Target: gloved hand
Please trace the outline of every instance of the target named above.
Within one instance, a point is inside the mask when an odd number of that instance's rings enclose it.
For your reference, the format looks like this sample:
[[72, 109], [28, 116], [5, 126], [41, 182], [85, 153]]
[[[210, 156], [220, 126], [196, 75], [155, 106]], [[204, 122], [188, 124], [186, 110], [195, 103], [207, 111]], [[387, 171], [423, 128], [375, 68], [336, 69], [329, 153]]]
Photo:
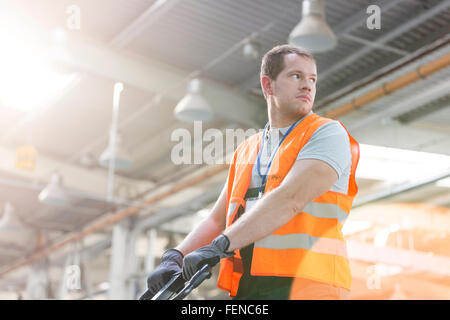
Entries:
[[183, 261], [183, 278], [186, 280], [190, 280], [191, 277], [206, 264], [209, 264], [211, 268], [218, 263], [221, 258], [233, 256], [235, 252], [226, 252], [229, 246], [229, 239], [225, 235], [221, 234], [213, 240], [211, 244], [207, 246], [202, 247], [186, 255]]
[[176, 273], [180, 273], [182, 270], [183, 258], [183, 254], [179, 251], [175, 249], [169, 249], [162, 254], [162, 259], [161, 263], [150, 275], [147, 279], [148, 292], [154, 296], [164, 285], [168, 283], [172, 276]]

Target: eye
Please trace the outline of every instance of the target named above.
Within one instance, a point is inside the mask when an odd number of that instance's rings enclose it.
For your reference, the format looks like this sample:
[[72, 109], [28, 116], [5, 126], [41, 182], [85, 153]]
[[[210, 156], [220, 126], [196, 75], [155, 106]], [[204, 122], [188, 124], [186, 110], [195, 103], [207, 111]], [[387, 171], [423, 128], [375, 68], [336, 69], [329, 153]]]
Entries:
[[297, 77], [295, 78], [300, 79], [300, 75], [298, 74], [294, 74], [291, 76]]
[[315, 78], [311, 78], [309, 79], [312, 83], [316, 83], [316, 79]]

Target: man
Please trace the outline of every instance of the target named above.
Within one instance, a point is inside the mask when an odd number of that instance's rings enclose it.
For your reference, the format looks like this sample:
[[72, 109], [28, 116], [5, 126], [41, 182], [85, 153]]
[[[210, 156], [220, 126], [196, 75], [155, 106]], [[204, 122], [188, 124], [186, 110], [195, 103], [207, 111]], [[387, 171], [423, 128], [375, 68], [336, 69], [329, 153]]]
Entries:
[[283, 45], [272, 48], [263, 58], [261, 69], [261, 86], [267, 102], [269, 121], [264, 131], [245, 140], [236, 150], [230, 167], [227, 181], [210, 215], [188, 235], [181, 244], [163, 254], [162, 263], [148, 278], [148, 287], [154, 294], [167, 282], [174, 273], [182, 271], [184, 279], [188, 279], [205, 264], [213, 266], [220, 261], [219, 287], [229, 292], [234, 299], [349, 299], [351, 276], [341, 229], [357, 192], [355, 173], [359, 157], [359, 146], [339, 122], [316, 115], [312, 111], [316, 91], [317, 73], [315, 62], [312, 55], [295, 46]]

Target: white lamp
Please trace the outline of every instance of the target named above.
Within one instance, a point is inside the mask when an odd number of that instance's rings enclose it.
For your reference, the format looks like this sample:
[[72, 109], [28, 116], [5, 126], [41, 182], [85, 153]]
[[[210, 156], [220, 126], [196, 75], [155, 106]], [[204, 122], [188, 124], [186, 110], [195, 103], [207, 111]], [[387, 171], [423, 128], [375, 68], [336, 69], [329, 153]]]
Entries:
[[117, 133], [115, 139], [116, 144], [115, 146], [115, 150], [113, 150], [112, 143], [110, 142], [107, 148], [103, 152], [100, 157], [99, 160], [100, 165], [106, 168], [108, 168], [110, 164], [110, 161], [114, 161], [116, 169], [123, 169], [131, 167], [133, 163], [130, 156], [128, 152], [124, 147], [122, 141], [121, 133]]
[[69, 202], [69, 198], [67, 193], [64, 189], [62, 176], [58, 172], [53, 172], [50, 178], [50, 182], [40, 193], [38, 197], [40, 202], [51, 205], [62, 206], [66, 206]]
[[335, 35], [325, 20], [325, 13], [323, 0], [304, 0], [302, 4], [302, 19], [292, 31], [289, 36], [289, 43], [306, 49], [312, 52], [320, 52], [327, 51], [335, 47], [337, 42]]
[[245, 58], [249, 60], [254, 60], [260, 57], [261, 45], [255, 41], [247, 40], [244, 44], [242, 52], [244, 57]]
[[26, 250], [34, 247], [36, 239], [36, 232], [32, 229], [23, 224], [17, 215], [14, 207], [7, 201], [4, 206], [3, 213], [0, 219], [0, 240], [1, 246], [7, 248], [12, 247], [16, 247], [22, 250]]
[[174, 110], [174, 116], [178, 119], [186, 122], [190, 122], [198, 120], [201, 121], [207, 121], [213, 119], [213, 113], [211, 108], [209, 104], [205, 98], [200, 94], [200, 86], [201, 84], [199, 79], [195, 78], [188, 83], [187, 94], [183, 98], [177, 105]]

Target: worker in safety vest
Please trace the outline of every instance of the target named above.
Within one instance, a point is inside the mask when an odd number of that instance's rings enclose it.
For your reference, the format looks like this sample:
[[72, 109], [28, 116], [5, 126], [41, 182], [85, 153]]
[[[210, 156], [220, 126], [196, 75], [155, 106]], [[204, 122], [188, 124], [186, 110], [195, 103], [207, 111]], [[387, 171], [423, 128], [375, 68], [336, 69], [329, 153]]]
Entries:
[[161, 263], [148, 278], [148, 288], [155, 293], [167, 282], [174, 273], [182, 271], [184, 278], [188, 279], [207, 263], [212, 266], [220, 262], [218, 287], [229, 292], [232, 299], [349, 299], [351, 282], [351, 276], [345, 241], [341, 230], [350, 210], [357, 191], [355, 173], [359, 158], [359, 146], [340, 122], [316, 115], [312, 110], [316, 92], [317, 73], [315, 61], [311, 54], [298, 47], [287, 45], [273, 47], [262, 59], [260, 79], [263, 92], [267, 102], [269, 120], [263, 132], [253, 135], [238, 146], [232, 159], [225, 185], [209, 216], [192, 231], [176, 248], [167, 250], [163, 255]]

